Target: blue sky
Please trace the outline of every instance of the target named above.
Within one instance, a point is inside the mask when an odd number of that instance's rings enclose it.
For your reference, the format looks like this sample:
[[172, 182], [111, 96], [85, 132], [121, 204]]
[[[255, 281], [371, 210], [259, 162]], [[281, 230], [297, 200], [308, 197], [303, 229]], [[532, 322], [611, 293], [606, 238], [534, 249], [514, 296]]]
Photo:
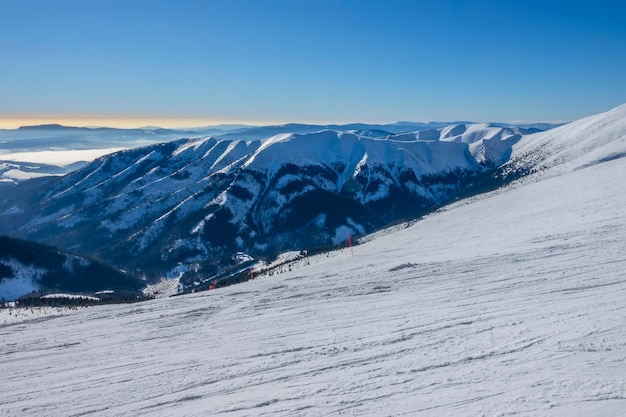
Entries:
[[495, 1], [305, 0], [134, 1], [0, 0], [0, 121], [6, 125], [21, 119], [89, 122], [101, 118], [101, 124], [144, 123], [166, 125], [220, 122], [241, 122], [263, 124], [289, 122], [373, 122], [453, 120], [499, 121], [570, 120], [601, 112], [626, 102], [626, 8], [617, 1]]

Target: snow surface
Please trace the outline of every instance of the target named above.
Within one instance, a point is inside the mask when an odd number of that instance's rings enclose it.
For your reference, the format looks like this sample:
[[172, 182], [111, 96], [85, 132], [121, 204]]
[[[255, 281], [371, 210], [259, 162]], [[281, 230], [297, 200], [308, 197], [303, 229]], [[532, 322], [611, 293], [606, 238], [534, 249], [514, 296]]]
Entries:
[[626, 211], [625, 159], [595, 156], [596, 163], [530, 181], [449, 207], [414, 224], [354, 248], [315, 256], [295, 263], [288, 272], [213, 291], [134, 304], [93, 307], [65, 315], [0, 324], [0, 415], [183, 416], [367, 415], [378, 416], [623, 416], [626, 404]]
[[55, 293], [53, 294], [48, 294], [41, 297], [43, 299], [80, 299], [97, 301], [101, 300], [99, 298], [91, 296], [78, 294], [60, 293]]
[[555, 175], [615, 159], [626, 157], [626, 103], [607, 112], [581, 119], [545, 132], [536, 133], [513, 145], [511, 159], [507, 165], [514, 169], [530, 166], [536, 175]]
[[[15, 308], [15, 302], [5, 303], [9, 307], [0, 309], [0, 325], [6, 325], [19, 324], [23, 325], [28, 322], [39, 320], [48, 320], [56, 316], [63, 315], [72, 314], [84, 307], [41, 307]], [[0, 415], [5, 415], [5, 411], [0, 407]]]

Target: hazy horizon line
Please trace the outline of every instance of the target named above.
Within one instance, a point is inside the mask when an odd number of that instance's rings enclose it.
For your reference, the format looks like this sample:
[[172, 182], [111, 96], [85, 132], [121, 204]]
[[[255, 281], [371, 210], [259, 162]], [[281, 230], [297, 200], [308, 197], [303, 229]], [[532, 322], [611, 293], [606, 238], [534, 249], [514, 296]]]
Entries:
[[[433, 120], [425, 121], [409, 120], [381, 121], [320, 121], [316, 120], [298, 121], [291, 121], [272, 119], [248, 119], [170, 116], [129, 116], [107, 115], [0, 115], [0, 129], [15, 129], [27, 126], [36, 126], [54, 124], [70, 127], [83, 127], [87, 128], [102, 127], [125, 129], [135, 129], [149, 126], [170, 129], [180, 129], [210, 126], [231, 125], [269, 126], [295, 123], [319, 125], [328, 125], [335, 124], [339, 125], [360, 123], [365, 124], [391, 124], [405, 121], [413, 123], [439, 123], [467, 121], [462, 119], [450, 120]], [[486, 121], [472, 120], [473, 123], [496, 123], [519, 124], [532, 124], [539, 123], [560, 124], [569, 122], [571, 120], [539, 121], [522, 120], [510, 121]]]
[[229, 124], [264, 125], [281, 124], [281, 121], [267, 120], [251, 120], [227, 118], [193, 117], [165, 116], [129, 116], [107, 115], [0, 115], [0, 129], [15, 129], [25, 126], [35, 126], [51, 124], [57, 124], [70, 127], [108, 127], [126, 129], [140, 128], [148, 126], [155, 126], [163, 128], [181, 129], [193, 127], [210, 126]]

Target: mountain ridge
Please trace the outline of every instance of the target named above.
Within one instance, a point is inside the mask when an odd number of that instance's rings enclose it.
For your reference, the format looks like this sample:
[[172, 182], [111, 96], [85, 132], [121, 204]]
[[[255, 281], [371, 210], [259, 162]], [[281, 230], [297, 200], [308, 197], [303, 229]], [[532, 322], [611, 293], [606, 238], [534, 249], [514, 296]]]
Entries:
[[[411, 133], [368, 136], [369, 132], [324, 130], [312, 133], [282, 133], [263, 140], [231, 140], [214, 137], [183, 139], [123, 151], [100, 158], [80, 170], [58, 179], [42, 180], [27, 193], [20, 192], [0, 198], [0, 232], [56, 245], [105, 260], [156, 279], [183, 265], [189, 277], [211, 274], [219, 263], [236, 263], [237, 253], [244, 252], [256, 257], [271, 257], [282, 251], [329, 247], [345, 242], [346, 236], [365, 234], [398, 221], [426, 214], [455, 199], [492, 189], [529, 173], [538, 159], [521, 160], [524, 148], [537, 141], [536, 149], [545, 149], [546, 138], [559, 138], [552, 133], [576, 131], [579, 125], [574, 122], [550, 131], [528, 135], [521, 129], [485, 124], [460, 124]], [[596, 120], [617, 115], [596, 115]]]
[[[483, 166], [472, 155], [466, 143], [449, 141], [415, 141], [370, 138], [354, 134], [327, 130], [311, 134], [282, 134], [263, 141], [233, 141], [214, 138], [184, 139], [120, 152], [100, 158], [82, 169], [57, 180], [28, 199], [7, 198], [3, 205], [2, 216], [13, 220], [2, 230], [19, 236], [41, 240], [108, 260], [113, 246], [115, 264], [127, 265], [127, 257], [153, 251], [152, 261], [175, 265], [179, 262], [224, 255], [242, 250], [264, 255], [287, 249], [325, 246], [340, 243], [346, 232], [362, 234], [399, 219], [423, 213], [451, 198]], [[72, 230], [80, 230], [83, 238], [69, 239]], [[157, 240], [162, 243], [159, 251], [152, 246]]]

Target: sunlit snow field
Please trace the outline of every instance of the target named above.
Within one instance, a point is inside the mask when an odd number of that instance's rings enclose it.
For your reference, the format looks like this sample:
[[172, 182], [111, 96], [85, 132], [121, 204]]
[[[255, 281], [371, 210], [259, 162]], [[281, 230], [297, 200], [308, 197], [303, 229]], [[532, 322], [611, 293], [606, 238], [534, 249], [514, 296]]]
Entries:
[[290, 415], [463, 416], [624, 416], [626, 403], [626, 184], [623, 180], [626, 159], [621, 158], [536, 182], [528, 182], [471, 202], [463, 202], [408, 227], [354, 248], [310, 258], [310, 265], [298, 263], [288, 272], [213, 291], [134, 304], [107, 306], [6, 320], [7, 310], [0, 312], [0, 416], [208, 416]]

